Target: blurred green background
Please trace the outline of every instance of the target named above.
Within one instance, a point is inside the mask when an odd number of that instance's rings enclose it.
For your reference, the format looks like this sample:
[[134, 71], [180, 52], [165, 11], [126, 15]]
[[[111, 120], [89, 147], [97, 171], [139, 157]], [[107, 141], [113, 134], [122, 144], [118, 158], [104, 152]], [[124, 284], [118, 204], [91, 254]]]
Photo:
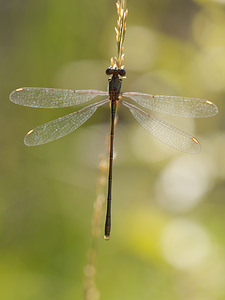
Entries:
[[[133, 118], [125, 108], [120, 107], [115, 142], [116, 157], [113, 174], [112, 236], [110, 242], [99, 239], [96, 280], [101, 299], [220, 300], [225, 299], [225, 155], [225, 145], [223, 116], [225, 93], [225, 0], [220, 0], [127, 0], [129, 9], [125, 47], [125, 68], [128, 76], [124, 81], [123, 90], [204, 98], [214, 101], [219, 107], [219, 115], [208, 119], [166, 119], [177, 126], [199, 138], [202, 148], [200, 155], [190, 155], [178, 152], [152, 138]], [[71, 109], [42, 110], [16, 106], [7, 99], [11, 91], [22, 86], [52, 87], [75, 89], [107, 89], [105, 70], [109, 65], [111, 56], [116, 56], [116, 47], [114, 27], [117, 19], [115, 1], [91, 0], [66, 0], [62, 1], [44, 0], [35, 1], [19, 0], [0, 0], [0, 98], [1, 152], [0, 226], [0, 298], [5, 300], [52, 299], [83, 299], [83, 269], [86, 263], [86, 254], [91, 244], [91, 222], [98, 178], [99, 156], [107, 153], [105, 140], [109, 129], [109, 107], [103, 107], [77, 131], [60, 140], [39, 147], [29, 148], [23, 144], [23, 138], [27, 131], [45, 122], [72, 111]]]

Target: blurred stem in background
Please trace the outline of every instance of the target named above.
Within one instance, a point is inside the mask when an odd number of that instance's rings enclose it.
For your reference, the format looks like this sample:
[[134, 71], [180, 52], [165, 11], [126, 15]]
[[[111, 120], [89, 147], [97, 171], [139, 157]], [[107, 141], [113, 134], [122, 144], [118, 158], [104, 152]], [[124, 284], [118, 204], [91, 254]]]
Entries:
[[102, 218], [105, 201], [105, 197], [104, 193], [107, 180], [106, 181], [107, 161], [106, 157], [102, 156], [99, 163], [99, 173], [97, 187], [97, 196], [96, 200], [94, 204], [94, 209], [92, 221], [92, 227], [91, 231], [92, 239], [92, 243], [87, 255], [87, 263], [84, 269], [84, 300], [95, 300], [99, 299], [99, 293], [96, 287], [95, 281], [96, 269], [97, 244], [97, 242], [101, 233], [102, 225]]

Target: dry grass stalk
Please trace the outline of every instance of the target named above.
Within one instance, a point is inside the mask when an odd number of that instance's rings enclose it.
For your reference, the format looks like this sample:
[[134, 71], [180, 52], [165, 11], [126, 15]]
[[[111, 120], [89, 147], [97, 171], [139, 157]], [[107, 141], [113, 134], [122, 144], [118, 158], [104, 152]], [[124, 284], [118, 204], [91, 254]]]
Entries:
[[128, 11], [126, 8], [126, 0], [121, 0], [116, 3], [117, 11], [118, 16], [117, 25], [115, 28], [116, 33], [117, 49], [117, 57], [111, 59], [111, 67], [123, 68], [124, 53], [124, 45], [123, 47], [125, 37], [126, 29], [126, 21], [128, 13]]
[[97, 196], [96, 200], [94, 204], [94, 209], [92, 221], [92, 228], [91, 232], [92, 238], [92, 243], [89, 251], [87, 255], [87, 263], [84, 269], [84, 300], [99, 300], [99, 293], [95, 283], [96, 267], [97, 245], [98, 240], [101, 232], [102, 226], [102, 215], [104, 210], [105, 198], [104, 192], [107, 180], [106, 181], [107, 162], [106, 157], [101, 157], [99, 164], [99, 173], [97, 185]]

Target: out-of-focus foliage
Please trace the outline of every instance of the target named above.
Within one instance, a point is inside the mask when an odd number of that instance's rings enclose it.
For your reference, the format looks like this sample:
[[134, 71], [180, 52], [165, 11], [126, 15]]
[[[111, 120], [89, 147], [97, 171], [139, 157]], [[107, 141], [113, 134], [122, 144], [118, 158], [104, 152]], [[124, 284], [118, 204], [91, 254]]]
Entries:
[[[128, 0], [128, 15], [124, 62], [127, 73], [122, 90], [205, 98], [214, 101], [219, 106], [219, 115], [213, 118], [195, 121], [187, 119], [169, 119], [177, 126], [199, 137], [203, 151], [197, 156], [180, 153], [160, 143], [148, 135], [122, 107], [119, 111], [119, 119], [116, 129], [115, 149], [117, 153], [113, 173], [112, 237], [110, 242], [99, 240], [98, 255], [97, 283], [102, 299], [219, 300], [225, 298], [225, 217], [225, 145], [224, 128], [225, 68], [225, 1], [181, 0]], [[48, 0], [31, 1], [1, 0], [0, 5], [0, 97], [1, 101], [0, 118], [0, 164], [0, 298], [6, 300], [82, 299], [83, 268], [86, 263], [86, 252], [90, 245], [90, 233], [93, 201], [95, 201], [99, 154], [106, 153], [105, 137], [108, 132], [109, 110], [103, 107], [84, 125], [76, 132], [58, 141], [35, 148], [28, 148], [23, 143], [23, 137], [29, 129], [73, 110], [70, 109], [52, 110], [41, 110], [15, 106], [7, 98], [11, 91], [22, 86], [36, 86], [81, 89], [107, 89], [107, 78], [104, 72], [110, 63], [110, 57], [116, 55], [116, 46], [114, 28], [117, 16], [114, 1], [94, 0], [66, 0], [62, 1]]]

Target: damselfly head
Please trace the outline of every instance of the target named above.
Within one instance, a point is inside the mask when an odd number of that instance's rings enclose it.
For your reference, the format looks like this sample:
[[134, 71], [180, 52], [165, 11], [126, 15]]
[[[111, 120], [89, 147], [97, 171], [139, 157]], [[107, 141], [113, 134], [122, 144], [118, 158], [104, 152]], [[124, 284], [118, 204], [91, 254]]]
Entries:
[[112, 68], [110, 67], [106, 69], [106, 74], [109, 75], [121, 75], [119, 76], [124, 77], [126, 75], [126, 71], [124, 69]]

